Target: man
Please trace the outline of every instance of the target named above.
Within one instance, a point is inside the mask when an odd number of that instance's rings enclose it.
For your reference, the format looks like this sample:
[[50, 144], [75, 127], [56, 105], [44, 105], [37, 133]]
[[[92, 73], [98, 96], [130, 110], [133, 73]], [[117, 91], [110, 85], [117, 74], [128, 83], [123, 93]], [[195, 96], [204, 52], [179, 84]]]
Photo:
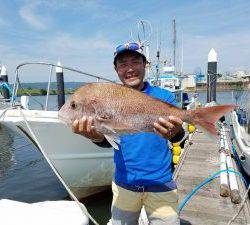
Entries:
[[[151, 225], [162, 224], [179, 224], [178, 209], [178, 198], [176, 185], [172, 178], [172, 156], [171, 151], [168, 146], [168, 139], [172, 142], [180, 141], [184, 135], [184, 131], [182, 127], [182, 120], [171, 115], [168, 119], [161, 118], [153, 124], [155, 133], [138, 133], [130, 135], [124, 135], [120, 137], [120, 141], [119, 150], [114, 151], [115, 173], [114, 180], [112, 184], [113, 195], [112, 210], [112, 225], [133, 225], [138, 224], [138, 219], [143, 205], [145, 209]], [[176, 104], [174, 95], [169, 91], [151, 86], [148, 82], [144, 82], [146, 62], [146, 57], [142, 54], [142, 50], [137, 43], [126, 43], [128, 44], [118, 46], [115, 53], [114, 62], [115, 69], [122, 83], [127, 86], [136, 89], [161, 100], [175, 105]], [[81, 121], [75, 121], [72, 128], [74, 132], [89, 138], [95, 143], [100, 146], [110, 146], [103, 134], [97, 132], [93, 123], [93, 118], [88, 118], [84, 117]]]

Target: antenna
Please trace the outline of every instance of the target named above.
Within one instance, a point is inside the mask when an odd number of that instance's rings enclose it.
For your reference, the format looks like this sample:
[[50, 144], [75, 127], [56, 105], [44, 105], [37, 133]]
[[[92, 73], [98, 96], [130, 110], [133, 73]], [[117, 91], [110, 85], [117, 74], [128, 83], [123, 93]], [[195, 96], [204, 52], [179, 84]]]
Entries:
[[[150, 73], [150, 59], [149, 44], [149, 40], [152, 34], [152, 26], [150, 22], [145, 20], [139, 20], [137, 23], [136, 31], [131, 30], [130, 35], [131, 33], [131, 37], [134, 42], [139, 42], [139, 43], [142, 47], [145, 47], [145, 49], [143, 48], [143, 50], [145, 53], [146, 58], [148, 62], [147, 67], [146, 73], [146, 77], [148, 77]], [[134, 32], [135, 32], [137, 37], [135, 40]]]
[[[131, 37], [134, 42], [138, 42], [142, 45], [144, 46], [149, 45], [149, 38], [151, 37], [152, 33], [152, 26], [150, 22], [146, 20], [139, 20], [137, 23], [137, 27], [136, 32], [134, 31], [133, 33], [133, 28], [131, 31]], [[137, 37], [136, 39], [134, 34], [135, 32]]]

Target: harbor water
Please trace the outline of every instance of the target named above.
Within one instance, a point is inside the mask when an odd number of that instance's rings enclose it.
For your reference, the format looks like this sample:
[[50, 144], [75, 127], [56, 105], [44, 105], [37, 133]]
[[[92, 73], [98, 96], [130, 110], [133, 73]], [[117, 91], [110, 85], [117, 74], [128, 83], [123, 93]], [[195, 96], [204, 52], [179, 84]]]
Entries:
[[[34, 146], [34, 145], [26, 141], [23, 137], [18, 134], [10, 132], [3, 127], [0, 127], [0, 199], [11, 199], [30, 203], [39, 201], [52, 200], [67, 199], [68, 197], [67, 193], [64, 188], [60, 183], [41, 154]], [[89, 211], [97, 220], [101, 224], [107, 223], [110, 217], [110, 210], [112, 195], [110, 191], [109, 191], [104, 194], [95, 198], [91, 201], [86, 202], [86, 205]], [[217, 101], [221, 104], [228, 104], [235, 103], [232, 97], [232, 92], [217, 92]], [[49, 110], [56, 110], [57, 106], [56, 101], [58, 96], [50, 96]], [[199, 93], [199, 98], [203, 104], [206, 102], [206, 93], [204, 92]], [[45, 96], [36, 96], [35, 99], [43, 103], [45, 102]], [[31, 108], [39, 108], [39, 105], [30, 99]], [[0, 225], [1, 223], [1, 217], [0, 219]]]

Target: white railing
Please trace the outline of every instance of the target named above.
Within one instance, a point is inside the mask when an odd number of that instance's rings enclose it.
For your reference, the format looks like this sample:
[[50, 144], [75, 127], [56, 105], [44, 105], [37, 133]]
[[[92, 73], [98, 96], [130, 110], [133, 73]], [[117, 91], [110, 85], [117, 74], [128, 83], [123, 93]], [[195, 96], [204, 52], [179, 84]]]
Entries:
[[[45, 66], [49, 67], [50, 71], [48, 79], [47, 92], [45, 103], [45, 106], [41, 103], [33, 98], [33, 100], [41, 106], [43, 110], [47, 110], [48, 108], [48, 103], [50, 92], [51, 85], [51, 81], [53, 74], [53, 69], [57, 67], [86, 76], [86, 77], [95, 78], [97, 83], [98, 82], [101, 80], [108, 82], [114, 82], [114, 81], [98, 75], [94, 75], [80, 70], [65, 66], [55, 64], [51, 63], [41, 62], [24, 62], [26, 63], [19, 64], [16, 68], [15, 73], [15, 77], [13, 89], [13, 94], [11, 100], [11, 105], [14, 106], [17, 104], [18, 104], [16, 99], [17, 95], [17, 90], [18, 92], [19, 87], [23, 89], [21, 84], [20, 77], [20, 69], [26, 66], [33, 65], [38, 65]], [[28, 92], [27, 94], [31, 97], [33, 97]]]

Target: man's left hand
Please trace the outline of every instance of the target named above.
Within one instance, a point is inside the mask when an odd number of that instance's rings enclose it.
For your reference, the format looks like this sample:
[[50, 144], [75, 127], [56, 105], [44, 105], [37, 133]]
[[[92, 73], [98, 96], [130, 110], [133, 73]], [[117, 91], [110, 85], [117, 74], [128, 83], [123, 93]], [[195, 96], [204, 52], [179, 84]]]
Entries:
[[169, 116], [168, 120], [163, 118], [158, 118], [160, 119], [156, 122], [158, 123], [154, 123], [154, 132], [159, 135], [169, 140], [170, 139], [172, 138], [181, 131], [183, 122], [180, 118], [173, 116]]

